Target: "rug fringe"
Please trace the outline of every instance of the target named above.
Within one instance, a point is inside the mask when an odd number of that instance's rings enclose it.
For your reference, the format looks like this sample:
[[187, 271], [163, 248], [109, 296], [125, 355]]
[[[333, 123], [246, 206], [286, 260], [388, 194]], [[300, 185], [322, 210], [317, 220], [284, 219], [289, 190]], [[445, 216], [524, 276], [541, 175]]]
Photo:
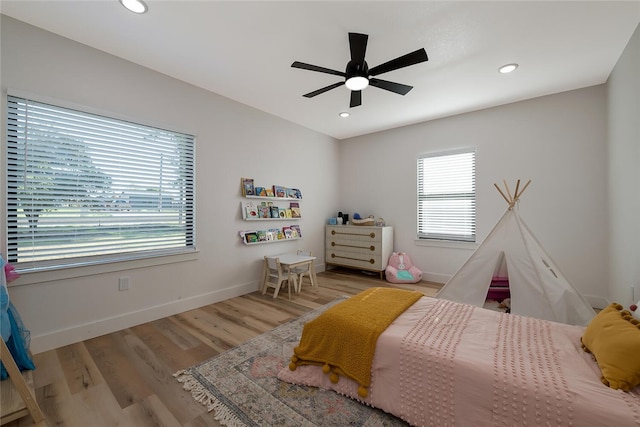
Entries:
[[181, 370], [172, 375], [178, 380], [178, 382], [183, 383], [183, 390], [190, 391], [194, 400], [206, 406], [208, 412], [213, 411], [215, 420], [228, 427], [248, 427], [231, 410], [214, 396], [198, 381], [194, 378], [189, 370]]

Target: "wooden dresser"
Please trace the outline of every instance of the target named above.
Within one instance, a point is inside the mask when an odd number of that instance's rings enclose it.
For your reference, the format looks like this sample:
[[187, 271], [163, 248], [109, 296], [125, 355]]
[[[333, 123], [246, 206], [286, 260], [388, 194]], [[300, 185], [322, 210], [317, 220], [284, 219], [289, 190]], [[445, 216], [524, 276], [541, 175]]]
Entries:
[[382, 227], [345, 225], [326, 225], [325, 252], [325, 263], [328, 269], [330, 265], [347, 267], [367, 271], [379, 272], [381, 280], [389, 258], [393, 251], [393, 227], [389, 226]]

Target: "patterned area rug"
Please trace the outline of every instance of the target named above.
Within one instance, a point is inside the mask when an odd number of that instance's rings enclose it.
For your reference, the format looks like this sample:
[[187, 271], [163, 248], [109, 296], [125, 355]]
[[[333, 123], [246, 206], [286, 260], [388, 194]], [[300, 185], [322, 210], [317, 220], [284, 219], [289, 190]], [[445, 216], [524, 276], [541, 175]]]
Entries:
[[331, 391], [286, 383], [277, 379], [278, 372], [289, 363], [293, 348], [298, 344], [304, 324], [318, 316], [323, 310], [342, 300], [337, 300], [278, 327], [241, 345], [204, 362], [173, 375], [183, 384], [185, 389], [191, 391], [195, 400], [206, 405], [209, 411], [214, 411], [215, 417], [221, 424], [231, 427], [258, 426], [272, 427], [279, 426], [360, 426], [364, 427], [383, 426], [408, 426], [405, 422], [380, 410], [367, 406]]

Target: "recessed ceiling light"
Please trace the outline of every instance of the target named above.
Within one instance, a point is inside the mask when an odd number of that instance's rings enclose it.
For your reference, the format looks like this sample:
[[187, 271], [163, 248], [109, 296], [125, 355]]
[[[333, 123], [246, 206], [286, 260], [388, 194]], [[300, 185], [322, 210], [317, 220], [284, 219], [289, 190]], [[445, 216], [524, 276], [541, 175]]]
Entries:
[[350, 116], [350, 113], [346, 112], [343, 112], [339, 113], [339, 116], [343, 118], [346, 118]]
[[119, 0], [122, 5], [129, 10], [135, 13], [141, 14], [146, 12], [148, 9], [147, 5], [141, 0]]
[[514, 63], [510, 64], [508, 64], [501, 66], [498, 70], [500, 73], [505, 74], [510, 73], [517, 69], [518, 68], [518, 64]]

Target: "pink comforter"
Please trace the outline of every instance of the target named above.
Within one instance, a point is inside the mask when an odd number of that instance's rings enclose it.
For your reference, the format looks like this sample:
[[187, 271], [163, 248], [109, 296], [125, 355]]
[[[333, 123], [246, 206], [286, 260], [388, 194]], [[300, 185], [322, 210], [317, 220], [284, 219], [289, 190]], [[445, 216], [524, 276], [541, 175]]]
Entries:
[[356, 383], [344, 377], [335, 385], [322, 372], [320, 367], [302, 366], [294, 371], [284, 368], [277, 376], [283, 381], [333, 390], [390, 413], [416, 426], [448, 425], [453, 426], [614, 426], [640, 426], [640, 386], [628, 393], [608, 388], [600, 382], [600, 370], [590, 356], [581, 349], [580, 340], [584, 328], [514, 315], [505, 314], [443, 300], [423, 297], [405, 312], [379, 337], [372, 366], [372, 382], [367, 399], [358, 397]]

